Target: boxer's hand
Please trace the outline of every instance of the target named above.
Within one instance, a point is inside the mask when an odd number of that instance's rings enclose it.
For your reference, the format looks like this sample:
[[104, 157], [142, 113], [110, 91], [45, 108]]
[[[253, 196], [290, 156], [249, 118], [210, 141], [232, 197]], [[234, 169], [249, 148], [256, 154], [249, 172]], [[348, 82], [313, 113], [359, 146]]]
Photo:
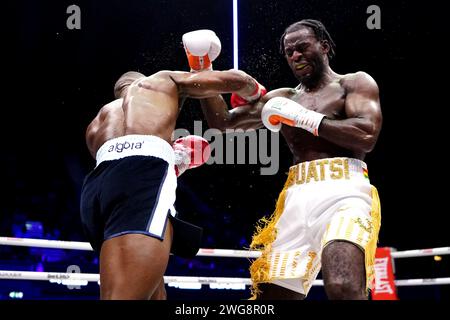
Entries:
[[198, 167], [205, 163], [209, 159], [210, 155], [210, 149], [208, 141], [203, 138], [199, 136], [193, 135], [188, 136], [176, 139], [172, 146], [174, 150], [175, 154], [175, 169], [177, 177], [178, 177], [187, 170]]
[[191, 32], [185, 33], [182, 37], [183, 44], [186, 52], [191, 72], [197, 72], [207, 70], [212, 70], [212, 62], [219, 56], [221, 49], [221, 44], [220, 40], [212, 30], [197, 30]]
[[235, 93], [232, 93], [230, 100], [230, 101], [232, 108], [240, 107], [246, 105], [251, 104], [256, 101], [267, 93], [267, 92], [266, 88], [255, 80], [256, 86], [255, 91], [249, 96], [243, 97]]
[[312, 133], [316, 136], [318, 136], [318, 129], [322, 120], [325, 115], [306, 108], [294, 101], [290, 99], [282, 97], [276, 97], [267, 101], [264, 106], [261, 113], [261, 118], [263, 123], [269, 130], [277, 132], [281, 129], [282, 124], [284, 124], [295, 127], [299, 127]]

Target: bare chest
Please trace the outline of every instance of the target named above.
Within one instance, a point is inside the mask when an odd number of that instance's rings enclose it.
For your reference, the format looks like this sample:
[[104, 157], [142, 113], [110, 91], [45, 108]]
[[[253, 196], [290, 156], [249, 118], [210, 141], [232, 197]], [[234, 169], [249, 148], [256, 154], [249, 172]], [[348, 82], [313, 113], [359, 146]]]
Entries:
[[309, 92], [301, 88], [298, 90], [289, 98], [306, 108], [324, 114], [329, 118], [334, 119], [339, 119], [345, 117], [345, 95], [346, 97], [345, 89], [337, 83], [329, 85], [322, 89], [314, 92]]
[[[346, 119], [345, 108], [346, 91], [339, 83], [335, 82], [321, 89], [314, 92], [310, 92], [300, 89], [293, 91], [291, 95], [286, 96], [306, 108], [323, 114], [330, 119]], [[312, 159], [331, 156], [331, 155], [339, 153], [334, 150], [336, 147], [325, 140], [316, 138], [307, 132], [298, 128], [287, 126], [283, 126], [281, 131], [289, 147], [293, 153], [296, 162], [303, 161], [306, 159]]]

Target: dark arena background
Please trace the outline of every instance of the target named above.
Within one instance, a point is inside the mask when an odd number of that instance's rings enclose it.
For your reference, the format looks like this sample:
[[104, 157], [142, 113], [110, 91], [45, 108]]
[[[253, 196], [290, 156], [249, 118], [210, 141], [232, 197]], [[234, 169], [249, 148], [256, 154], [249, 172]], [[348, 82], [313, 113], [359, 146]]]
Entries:
[[[3, 36], [3, 92], [0, 155], [1, 166], [0, 237], [12, 237], [85, 242], [79, 211], [80, 190], [84, 177], [96, 165], [85, 145], [84, 133], [88, 124], [102, 106], [113, 99], [113, 85], [120, 75], [129, 70], [136, 70], [148, 75], [160, 70], [189, 70], [181, 39], [185, 32], [201, 29], [212, 29], [222, 41], [222, 52], [213, 65], [215, 70], [233, 69], [233, 0], [171, 0], [78, 0], [70, 1], [18, 0], [5, 2]], [[366, 157], [371, 181], [379, 190], [382, 207], [382, 224], [378, 246], [405, 250], [448, 247], [450, 242], [447, 219], [448, 181], [448, 161], [444, 153], [448, 146], [448, 97], [448, 19], [440, 1], [428, 1], [419, 5], [408, 1], [238, 0], [238, 67], [247, 72], [268, 88], [295, 87], [297, 82], [278, 50], [280, 36], [289, 24], [305, 18], [318, 19], [324, 23], [337, 45], [336, 56], [331, 62], [332, 70], [342, 74], [361, 70], [370, 74], [378, 82], [384, 119], [382, 131], [375, 149]], [[284, 183], [292, 158], [284, 139], [279, 137], [279, 171], [273, 175], [261, 175], [259, 170], [267, 164], [220, 164], [206, 165], [187, 172], [179, 179], [176, 206], [182, 218], [205, 228], [201, 248], [248, 249], [256, 220], [273, 212], [277, 197]], [[70, 266], [78, 266], [81, 273], [99, 273], [98, 257], [90, 251], [0, 245], [0, 270], [67, 272]], [[28, 299], [33, 300], [80, 299], [97, 300], [100, 296], [97, 282], [69, 285], [52, 281], [0, 279], [0, 299]], [[185, 276], [249, 278], [249, 260], [240, 258], [200, 257], [185, 260], [171, 256], [166, 276]], [[395, 279], [433, 279], [450, 277], [449, 256], [444, 254], [395, 260]], [[166, 285], [169, 300], [241, 300], [250, 297], [249, 287], [214, 289], [205, 284], [196, 288], [181, 288]], [[397, 286], [399, 300], [450, 300], [450, 285]], [[194, 134], [194, 120], [201, 121], [203, 133], [208, 127], [197, 100], [187, 100], [176, 125]], [[380, 28], [368, 28], [368, 22], [372, 14], [367, 8], [375, 4], [380, 10]], [[322, 286], [313, 286], [307, 300], [327, 299]], [[75, 4], [80, 12], [79, 28], [69, 29], [70, 18], [74, 12], [69, 10]]]

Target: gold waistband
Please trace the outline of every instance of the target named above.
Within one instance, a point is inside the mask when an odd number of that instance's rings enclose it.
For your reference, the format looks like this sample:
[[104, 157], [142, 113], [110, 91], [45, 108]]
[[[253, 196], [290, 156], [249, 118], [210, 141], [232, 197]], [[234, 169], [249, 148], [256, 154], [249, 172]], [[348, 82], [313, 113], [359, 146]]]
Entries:
[[345, 180], [349, 180], [353, 178], [368, 178], [367, 166], [363, 161], [351, 158], [328, 158], [324, 159], [321, 159], [299, 163], [299, 164], [290, 167], [288, 181], [289, 186], [296, 184], [306, 184], [312, 182], [328, 181]]

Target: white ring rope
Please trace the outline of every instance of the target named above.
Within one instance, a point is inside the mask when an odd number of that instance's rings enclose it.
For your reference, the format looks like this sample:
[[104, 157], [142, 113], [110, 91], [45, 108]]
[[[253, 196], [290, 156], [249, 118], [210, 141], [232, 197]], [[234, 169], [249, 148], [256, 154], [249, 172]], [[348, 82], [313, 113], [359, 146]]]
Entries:
[[[0, 279], [25, 280], [34, 280], [49, 281], [53, 280], [72, 281], [79, 281], [98, 282], [100, 278], [99, 274], [77, 273], [63, 273], [47, 272], [0, 270]], [[164, 276], [165, 283], [182, 283], [211, 284], [224, 284], [231, 285], [236, 284], [251, 285], [251, 279], [247, 278], [214, 277], [198, 277], [176, 276]], [[435, 285], [446, 285], [450, 284], [450, 277], [445, 278], [423, 279], [417, 279], [395, 280], [396, 286], [412, 286]], [[323, 286], [323, 280], [314, 280], [313, 286]]]
[[84, 250], [89, 251], [93, 251], [91, 245], [87, 242], [64, 241], [54, 240], [37, 239], [25, 238], [0, 237], [0, 245], [20, 246], [29, 247], [51, 248], [58, 249]]
[[[87, 242], [65, 241], [38, 239], [5, 237], [0, 237], [0, 245], [22, 246], [27, 247], [38, 247], [45, 248], [64, 249], [93, 251], [91, 245]], [[213, 249], [201, 248], [198, 253], [197, 256], [240, 258], [255, 258], [259, 257], [261, 253], [258, 251], [238, 250], [226, 249]], [[391, 252], [391, 256], [394, 258], [402, 258], [417, 257], [437, 255], [446, 255], [450, 254], [450, 247], [439, 247], [441, 248], [420, 249], [416, 250], [396, 251]]]
[[[99, 282], [99, 274], [77, 273], [65, 273], [25, 271], [0, 270], [0, 279], [25, 280], [36, 280], [56, 282], [63, 282], [63, 284], [69, 284], [74, 281]], [[85, 242], [50, 240], [25, 238], [0, 237], [0, 245], [7, 245], [16, 246], [79, 250], [92, 251], [92, 247], [89, 243]], [[242, 285], [247, 286], [251, 285], [251, 279], [245, 278], [201, 277], [164, 276], [165, 283], [191, 284], [228, 285]], [[259, 257], [261, 253], [258, 251], [236, 250], [228, 249], [213, 249], [201, 248], [196, 256], [214, 257], [255, 258]], [[450, 254], [450, 247], [399, 251], [390, 252], [393, 258], [403, 258]], [[395, 280], [396, 286], [450, 285], [450, 277], [448, 278], [410, 279], [400, 280]], [[313, 286], [323, 286], [323, 280], [314, 280]]]
[[446, 255], [450, 254], [450, 247], [441, 247], [439, 248], [421, 249], [413, 250], [399, 251], [395, 251], [391, 252], [391, 256], [394, 258], [401, 258], [420, 257], [425, 256], [442, 255]]

